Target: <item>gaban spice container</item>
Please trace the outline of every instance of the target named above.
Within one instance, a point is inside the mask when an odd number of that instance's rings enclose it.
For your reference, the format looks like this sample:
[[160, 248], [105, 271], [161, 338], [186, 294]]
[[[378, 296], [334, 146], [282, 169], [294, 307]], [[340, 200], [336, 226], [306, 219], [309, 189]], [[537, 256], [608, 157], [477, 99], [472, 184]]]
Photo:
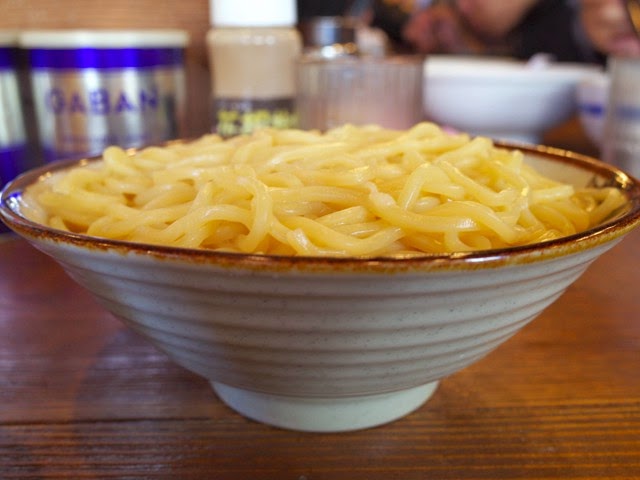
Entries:
[[[18, 34], [10, 31], [0, 31], [0, 187], [12, 179], [27, 168], [27, 138], [18, 80], [18, 51], [17, 44]], [[0, 223], [0, 232], [2, 227]]]
[[[0, 31], [0, 188], [28, 168], [27, 138], [18, 79], [18, 50], [17, 45], [18, 33], [10, 31]], [[0, 221], [0, 236], [9, 232], [8, 228]]]
[[188, 41], [188, 34], [180, 30], [146, 30], [126, 31], [114, 30], [80, 31], [59, 30], [22, 32], [19, 44], [28, 52], [33, 101], [41, 145], [45, 161], [80, 157], [100, 154], [106, 146], [139, 147], [154, 144], [182, 136], [186, 102], [186, 89], [184, 67], [184, 49]]

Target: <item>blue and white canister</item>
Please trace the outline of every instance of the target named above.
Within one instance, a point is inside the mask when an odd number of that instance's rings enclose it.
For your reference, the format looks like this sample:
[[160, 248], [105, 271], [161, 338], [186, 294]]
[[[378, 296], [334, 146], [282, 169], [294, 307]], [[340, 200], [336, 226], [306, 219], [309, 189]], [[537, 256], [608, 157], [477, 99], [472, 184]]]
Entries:
[[184, 66], [184, 49], [188, 41], [188, 34], [180, 30], [142, 30], [138, 31], [106, 30], [89, 31], [75, 30], [30, 31], [21, 33], [20, 44], [28, 52], [33, 101], [40, 141], [45, 161], [49, 161], [98, 155], [109, 145], [118, 145], [126, 148], [152, 145], [183, 136], [186, 102], [186, 90]]
[[0, 187], [4, 185], [26, 169], [27, 165], [27, 138], [18, 80], [18, 60], [17, 33], [9, 32], [0, 32]]
[[[0, 31], [0, 188], [28, 168], [27, 138], [18, 80], [18, 60], [17, 33], [8, 31]], [[0, 221], [0, 234], [8, 233], [9, 229]]]

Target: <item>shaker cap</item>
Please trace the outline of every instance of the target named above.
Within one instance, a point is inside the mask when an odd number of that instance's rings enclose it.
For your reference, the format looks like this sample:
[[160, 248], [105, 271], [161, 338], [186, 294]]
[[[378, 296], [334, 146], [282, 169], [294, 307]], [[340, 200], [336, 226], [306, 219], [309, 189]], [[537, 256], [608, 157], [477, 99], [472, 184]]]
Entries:
[[228, 27], [287, 27], [294, 26], [297, 21], [297, 10], [295, 0], [210, 0], [210, 21], [213, 26]]
[[17, 31], [9, 30], [0, 30], [0, 47], [18, 47], [18, 42], [19, 34]]

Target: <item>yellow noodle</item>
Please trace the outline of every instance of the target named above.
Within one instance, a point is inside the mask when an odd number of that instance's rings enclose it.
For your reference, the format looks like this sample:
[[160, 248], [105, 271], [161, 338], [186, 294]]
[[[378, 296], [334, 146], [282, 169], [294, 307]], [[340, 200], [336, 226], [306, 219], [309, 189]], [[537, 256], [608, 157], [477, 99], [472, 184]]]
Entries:
[[424, 122], [404, 132], [373, 126], [359, 127], [348, 125], [325, 132], [267, 129], [225, 140], [210, 134], [193, 141], [143, 149], [133, 154], [115, 146], [105, 150], [103, 160], [44, 177], [24, 193], [25, 213], [34, 220], [64, 230], [129, 241], [236, 252], [281, 255], [366, 256], [406, 256], [507, 247], [548, 240], [588, 229], [614, 215], [625, 203], [624, 193], [614, 188], [577, 188], [546, 177], [527, 164], [521, 151], [498, 148], [487, 138], [445, 133], [436, 125]]

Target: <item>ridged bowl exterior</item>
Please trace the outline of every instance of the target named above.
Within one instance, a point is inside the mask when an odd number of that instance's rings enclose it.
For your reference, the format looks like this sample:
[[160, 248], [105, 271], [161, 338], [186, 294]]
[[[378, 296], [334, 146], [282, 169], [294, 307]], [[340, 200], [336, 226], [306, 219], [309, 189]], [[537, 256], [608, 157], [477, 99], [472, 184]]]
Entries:
[[187, 263], [181, 258], [148, 256], [144, 251], [128, 253], [117, 249], [89, 249], [76, 245], [45, 242], [38, 246], [56, 258], [76, 281], [94, 293], [104, 306], [186, 368], [216, 382], [257, 391], [298, 396], [345, 396], [393, 391], [421, 385], [452, 374], [484, 356], [535, 317], [570, 285], [598, 255], [612, 246], [614, 242], [559, 257], [497, 267], [422, 269], [394, 272], [356, 271], [336, 265], [326, 271], [272, 271], [260, 265], [238, 268], [208, 263]]

